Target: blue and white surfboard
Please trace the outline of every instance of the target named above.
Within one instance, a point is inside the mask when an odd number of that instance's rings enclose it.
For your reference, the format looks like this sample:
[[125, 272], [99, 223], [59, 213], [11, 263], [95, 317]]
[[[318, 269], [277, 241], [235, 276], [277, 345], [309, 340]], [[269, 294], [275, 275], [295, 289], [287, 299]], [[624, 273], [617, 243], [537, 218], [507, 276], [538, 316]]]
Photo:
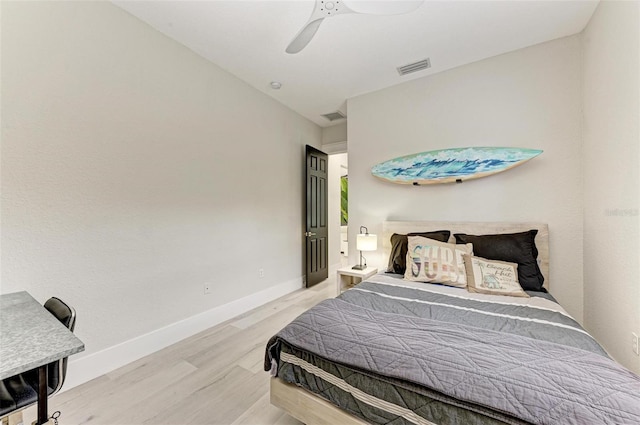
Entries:
[[419, 185], [458, 182], [479, 178], [505, 171], [521, 164], [541, 154], [543, 150], [515, 148], [493, 147], [470, 147], [466, 148], [447, 149], [430, 151], [401, 157], [389, 160], [373, 166], [371, 171], [374, 176], [393, 183]]

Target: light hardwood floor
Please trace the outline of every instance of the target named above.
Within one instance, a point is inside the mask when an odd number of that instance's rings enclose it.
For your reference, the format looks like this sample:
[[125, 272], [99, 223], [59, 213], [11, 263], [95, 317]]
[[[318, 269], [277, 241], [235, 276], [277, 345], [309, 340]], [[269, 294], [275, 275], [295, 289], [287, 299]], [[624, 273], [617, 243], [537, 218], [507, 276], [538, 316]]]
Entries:
[[[50, 413], [60, 410], [59, 425], [116, 425], [165, 424], [296, 425], [301, 423], [271, 405], [269, 401], [269, 374], [263, 370], [264, 351], [268, 339], [301, 313], [324, 299], [335, 296], [335, 276], [330, 275], [328, 280], [308, 289], [302, 289], [198, 334], [84, 384], [58, 394], [50, 399]], [[30, 424], [36, 417], [35, 407], [24, 411], [24, 424]]]

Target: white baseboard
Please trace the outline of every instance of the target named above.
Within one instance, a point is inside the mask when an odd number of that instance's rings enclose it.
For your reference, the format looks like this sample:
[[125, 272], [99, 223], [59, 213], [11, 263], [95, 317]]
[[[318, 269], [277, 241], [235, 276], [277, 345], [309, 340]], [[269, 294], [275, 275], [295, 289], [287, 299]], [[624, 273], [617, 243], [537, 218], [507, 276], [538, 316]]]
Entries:
[[75, 360], [70, 358], [64, 386], [61, 391], [65, 391], [109, 372], [216, 325], [269, 302], [303, 287], [303, 281], [301, 277], [280, 284], [204, 312], [100, 351]]

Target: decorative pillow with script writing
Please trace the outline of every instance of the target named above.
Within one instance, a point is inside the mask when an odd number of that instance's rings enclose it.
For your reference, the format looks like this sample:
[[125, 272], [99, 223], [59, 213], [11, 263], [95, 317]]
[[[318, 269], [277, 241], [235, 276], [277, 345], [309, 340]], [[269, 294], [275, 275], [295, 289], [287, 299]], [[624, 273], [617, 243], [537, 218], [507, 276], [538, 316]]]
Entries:
[[467, 288], [469, 292], [499, 295], [504, 295], [520, 297], [530, 297], [522, 288], [518, 281], [518, 265], [514, 263], [486, 259], [469, 255], [464, 255], [464, 260], [466, 268], [468, 286]]
[[472, 244], [450, 244], [419, 236], [409, 236], [406, 266], [404, 278], [408, 280], [422, 282], [436, 283], [463, 288], [467, 286], [467, 276], [463, 258], [463, 254], [472, 255]]

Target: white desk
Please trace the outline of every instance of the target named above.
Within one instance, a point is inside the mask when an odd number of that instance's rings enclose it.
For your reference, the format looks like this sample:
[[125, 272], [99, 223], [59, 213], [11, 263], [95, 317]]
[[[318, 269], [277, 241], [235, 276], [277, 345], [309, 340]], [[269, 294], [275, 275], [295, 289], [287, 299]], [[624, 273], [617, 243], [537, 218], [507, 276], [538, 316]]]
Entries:
[[354, 269], [350, 266], [344, 267], [337, 270], [337, 275], [336, 279], [337, 285], [337, 295], [341, 294], [345, 290], [354, 285], [376, 274], [378, 270], [373, 267], [368, 267], [363, 270], [358, 270]]
[[47, 364], [66, 357], [84, 350], [84, 343], [79, 339], [29, 294], [25, 291], [0, 295], [0, 360], [0, 379], [4, 379], [38, 367], [40, 376], [38, 396], [38, 419], [36, 424], [44, 424], [48, 421], [47, 402]]

